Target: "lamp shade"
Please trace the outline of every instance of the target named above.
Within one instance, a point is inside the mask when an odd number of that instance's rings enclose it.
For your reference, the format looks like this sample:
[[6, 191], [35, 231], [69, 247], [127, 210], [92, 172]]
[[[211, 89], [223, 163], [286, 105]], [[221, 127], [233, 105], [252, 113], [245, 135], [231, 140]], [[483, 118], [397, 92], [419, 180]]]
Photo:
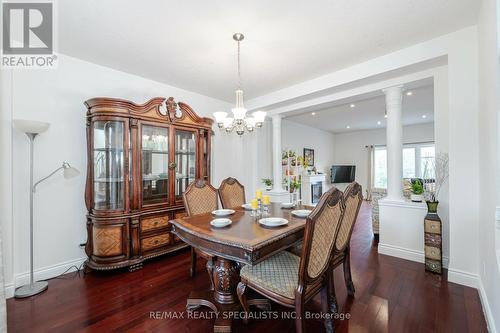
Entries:
[[253, 113], [253, 117], [255, 118], [256, 123], [263, 123], [265, 119], [267, 113], [264, 111], [257, 111]]
[[219, 111], [220, 112], [214, 112], [213, 114], [217, 123], [224, 123], [224, 119], [226, 118], [227, 114], [227, 112], [223, 112]]
[[63, 162], [63, 166], [64, 172], [63, 170], [64, 178], [67, 179], [74, 178], [80, 174], [79, 170], [73, 167], [71, 167], [69, 163], [65, 162]]
[[13, 122], [13, 127], [25, 133], [36, 134], [38, 134], [44, 132], [50, 127], [50, 123], [37, 121], [32, 120], [14, 119]]
[[237, 108], [233, 108], [232, 111], [233, 114], [235, 119], [238, 120], [243, 120], [245, 117], [247, 111], [245, 108], [241, 107], [235, 107]]

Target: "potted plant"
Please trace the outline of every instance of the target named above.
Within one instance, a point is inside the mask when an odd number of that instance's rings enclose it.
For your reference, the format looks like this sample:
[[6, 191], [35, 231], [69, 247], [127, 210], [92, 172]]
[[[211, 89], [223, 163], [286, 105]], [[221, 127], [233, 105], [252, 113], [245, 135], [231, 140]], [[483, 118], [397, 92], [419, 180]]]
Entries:
[[[426, 163], [424, 170], [424, 175], [431, 179], [429, 176], [434, 176], [434, 183], [429, 183], [427, 186], [427, 199], [426, 201], [429, 213], [437, 214], [437, 209], [439, 202], [438, 200], [440, 191], [443, 185], [447, 180], [449, 175], [448, 172], [448, 167], [449, 159], [447, 154], [443, 153], [438, 153], [433, 161]], [[430, 174], [433, 169], [434, 173]]]
[[270, 191], [271, 190], [273, 185], [273, 181], [269, 178], [263, 178], [262, 181], [263, 184], [265, 185], [266, 191]]
[[424, 191], [424, 187], [421, 181], [419, 180], [415, 180], [411, 185], [411, 195], [410, 197], [411, 201], [416, 202], [422, 202], [424, 198], [423, 195]]
[[290, 193], [293, 193], [300, 188], [301, 184], [300, 180], [294, 179], [290, 181]]

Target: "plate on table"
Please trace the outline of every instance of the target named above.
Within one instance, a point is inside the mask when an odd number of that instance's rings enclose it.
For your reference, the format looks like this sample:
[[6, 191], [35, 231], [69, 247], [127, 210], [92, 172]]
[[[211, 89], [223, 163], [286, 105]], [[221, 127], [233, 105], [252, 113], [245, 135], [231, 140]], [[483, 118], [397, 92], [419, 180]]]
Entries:
[[212, 214], [218, 216], [226, 216], [231, 215], [235, 213], [235, 210], [229, 209], [218, 209], [220, 210], [216, 210], [212, 211]]
[[209, 223], [214, 227], [220, 228], [225, 227], [231, 224], [232, 222], [230, 219], [226, 218], [216, 218], [218, 219], [214, 219]]
[[258, 221], [259, 223], [260, 224], [267, 227], [275, 227], [282, 226], [288, 224], [288, 220], [287, 220], [283, 218], [273, 217], [269, 217], [271, 218], [263, 218]]
[[312, 211], [310, 210], [293, 210], [291, 213], [292, 215], [303, 218], [307, 217]]
[[283, 208], [287, 208], [287, 209], [291, 208], [295, 206], [294, 203], [290, 202], [284, 202], [286, 203], [281, 203], [281, 207]]
[[244, 204], [240, 206], [246, 210], [252, 210], [251, 204], [247, 204], [249, 203], [245, 204]]

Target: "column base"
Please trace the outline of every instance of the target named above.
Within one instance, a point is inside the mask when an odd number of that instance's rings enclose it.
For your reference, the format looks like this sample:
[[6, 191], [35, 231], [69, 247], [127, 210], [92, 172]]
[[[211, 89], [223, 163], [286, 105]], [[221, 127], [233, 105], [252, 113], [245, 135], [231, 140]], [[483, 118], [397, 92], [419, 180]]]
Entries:
[[269, 195], [271, 203], [272, 202], [280, 203], [285, 202], [290, 202], [290, 194], [288, 191], [281, 189], [282, 190], [278, 190], [272, 189], [274, 190], [266, 191], [264, 193], [265, 195]]

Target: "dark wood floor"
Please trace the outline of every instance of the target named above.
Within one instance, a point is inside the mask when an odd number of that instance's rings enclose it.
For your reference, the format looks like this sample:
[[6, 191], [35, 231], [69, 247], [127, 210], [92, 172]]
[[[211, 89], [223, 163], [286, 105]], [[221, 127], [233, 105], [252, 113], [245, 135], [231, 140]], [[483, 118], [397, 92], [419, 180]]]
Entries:
[[[188, 250], [177, 254], [154, 260], [144, 265], [142, 270], [130, 273], [126, 271], [88, 274], [81, 278], [74, 273], [49, 281], [49, 290], [38, 296], [23, 300], [8, 299], [8, 332], [208, 332], [212, 330], [212, 319], [153, 319], [150, 312], [177, 311], [184, 314], [186, 298], [193, 288], [208, 288], [208, 280], [204, 272], [204, 263], [199, 260], [199, 274], [193, 279], [189, 278], [188, 270], [190, 257]], [[446, 282], [446, 278], [424, 272], [424, 265], [378, 254], [376, 244], [372, 241], [370, 207], [364, 203], [351, 240], [353, 277], [356, 289], [356, 298], [348, 298], [343, 281], [341, 267], [336, 270], [335, 280], [340, 312], [350, 316], [350, 320], [335, 320], [336, 332], [486, 332], [486, 326], [477, 290]], [[281, 319], [273, 320], [255, 319], [245, 326], [239, 320], [234, 323], [233, 332], [290, 332], [294, 330], [293, 319]], [[310, 319], [307, 324], [308, 332], [323, 332], [322, 322]], [[311, 312], [319, 312], [319, 299], [308, 308]], [[281, 311], [286, 309], [273, 304], [273, 310]], [[205, 318], [211, 314], [204, 310]]]

